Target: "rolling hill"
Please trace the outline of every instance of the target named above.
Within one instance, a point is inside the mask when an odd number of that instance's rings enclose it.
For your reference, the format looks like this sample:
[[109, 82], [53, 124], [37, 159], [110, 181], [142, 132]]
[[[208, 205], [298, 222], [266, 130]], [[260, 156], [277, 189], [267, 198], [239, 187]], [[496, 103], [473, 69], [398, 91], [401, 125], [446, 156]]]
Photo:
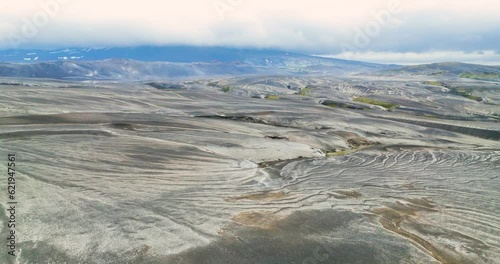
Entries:
[[491, 66], [472, 64], [453, 62], [442, 62], [444, 63], [439, 63], [419, 65], [402, 67], [397, 69], [383, 70], [373, 74], [381, 76], [400, 75], [423, 75], [441, 77], [439, 76], [448, 77], [454, 77], [484, 80], [500, 80], [500, 66]]

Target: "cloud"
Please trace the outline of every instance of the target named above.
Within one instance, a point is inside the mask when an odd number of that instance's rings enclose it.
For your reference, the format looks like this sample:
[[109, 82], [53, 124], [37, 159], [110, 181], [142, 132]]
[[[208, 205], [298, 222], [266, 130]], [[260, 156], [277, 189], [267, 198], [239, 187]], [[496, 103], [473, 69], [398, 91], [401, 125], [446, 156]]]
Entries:
[[[19, 47], [38, 48], [58, 48], [71, 46], [92, 47], [140, 45], [148, 44], [159, 45], [178, 44], [276, 48], [309, 53], [322, 54], [385, 52], [399, 53], [412, 52], [427, 52], [435, 50], [457, 50], [467, 52], [479, 50], [498, 50], [497, 45], [500, 41], [500, 31], [494, 27], [500, 23], [500, 18], [495, 12], [500, 9], [500, 2], [493, 0], [457, 0], [453, 1], [413, 0], [313, 0], [304, 1], [266, 0], [138, 0], [127, 1], [109, 0], [105, 1], [89, 0], [84, 1], [68, 0], [23, 0], [0, 6], [0, 48], [12, 48], [12, 36], [20, 36]], [[27, 37], [22, 33], [34, 25], [36, 33]], [[401, 5], [401, 12], [389, 12], [391, 5]], [[368, 35], [367, 45], [355, 45], [364, 38], [359, 35]], [[43, 20], [43, 14], [49, 15], [46, 23], [35, 23]]]
[[491, 65], [500, 65], [500, 54], [490, 50], [488, 51], [467, 52], [459, 51], [439, 51], [419, 53], [415, 52], [407, 52], [403, 53], [397, 52], [349, 52], [332, 55], [323, 55], [320, 57], [339, 58], [364, 61], [378, 63], [407, 65], [424, 64], [438, 62], [460, 62], [476, 64]]

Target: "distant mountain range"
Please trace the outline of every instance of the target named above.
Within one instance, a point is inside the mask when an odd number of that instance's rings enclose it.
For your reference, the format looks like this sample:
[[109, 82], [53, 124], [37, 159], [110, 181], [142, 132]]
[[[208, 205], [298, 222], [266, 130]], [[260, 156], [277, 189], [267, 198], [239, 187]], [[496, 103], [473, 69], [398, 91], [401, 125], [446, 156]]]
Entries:
[[290, 62], [302, 61], [315, 64], [320, 63], [342, 66], [348, 65], [355, 66], [362, 66], [370, 68], [376, 68], [380, 66], [379, 64], [367, 63], [343, 60], [323, 58], [300, 54], [268, 49], [242, 49], [219, 47], [172, 46], [140, 46], [140, 47], [94, 48], [72, 48], [53, 50], [0, 50], [0, 62], [23, 63], [32, 63], [54, 61], [92, 61], [112, 59], [124, 59], [148, 62], [194, 63], [199, 62], [212, 63], [216, 62], [237, 63], [265, 66], [289, 66]]
[[183, 46], [151, 47], [88, 49], [32, 50], [10, 50], [0, 51], [0, 77], [70, 78], [89, 79], [147, 79], [207, 76], [224, 76], [266, 74], [320, 74], [338, 74], [370, 72], [397, 68], [397, 66], [318, 57], [275, 50], [251, 49], [239, 49], [215, 47], [193, 47]]
[[72, 48], [53, 50], [0, 50], [0, 77], [31, 78], [142, 80], [195, 77], [218, 76], [271, 75], [329, 75], [366, 74], [382, 76], [399, 75], [425, 75], [439, 77], [455, 77], [490, 80], [500, 80], [500, 67], [458, 63], [441, 63], [413, 66], [388, 65], [319, 57], [276, 50], [264, 49], [242, 49], [218, 47], [164, 46], [144, 46], [140, 47], [98, 48]]
[[295, 54], [274, 50], [244, 49], [236, 49], [217, 47], [172, 46], [141, 46], [139, 47], [94, 48], [70, 48], [54, 50], [8, 50], [0, 51], [0, 61], [5, 62], [40, 62], [69, 60], [78, 61], [91, 61], [111, 59], [125, 59], [149, 62], [168, 62], [183, 63], [206, 62], [247, 62], [248, 59], [253, 63], [259, 60], [264, 60], [259, 63], [269, 63], [266, 59], [276, 58], [285, 56], [292, 57], [303, 57], [303, 55]]

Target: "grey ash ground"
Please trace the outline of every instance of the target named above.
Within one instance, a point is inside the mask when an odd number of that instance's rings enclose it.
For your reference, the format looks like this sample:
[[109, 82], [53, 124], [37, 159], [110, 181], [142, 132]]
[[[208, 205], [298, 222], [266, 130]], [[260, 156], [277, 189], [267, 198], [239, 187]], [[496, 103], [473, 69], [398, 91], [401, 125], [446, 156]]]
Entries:
[[[191, 80], [160, 83], [67, 82], [40, 80], [3, 80], [0, 89], [0, 154], [18, 153], [19, 242], [20, 253], [16, 263], [500, 263], [500, 86], [498, 82], [456, 78], [355, 76], [347, 78], [317, 77], [271, 77], [258, 77]], [[2, 195], [0, 212], [5, 212], [6, 198]], [[0, 163], [0, 171], [6, 171], [6, 163]], [[0, 214], [1, 221], [6, 222], [6, 214]]]

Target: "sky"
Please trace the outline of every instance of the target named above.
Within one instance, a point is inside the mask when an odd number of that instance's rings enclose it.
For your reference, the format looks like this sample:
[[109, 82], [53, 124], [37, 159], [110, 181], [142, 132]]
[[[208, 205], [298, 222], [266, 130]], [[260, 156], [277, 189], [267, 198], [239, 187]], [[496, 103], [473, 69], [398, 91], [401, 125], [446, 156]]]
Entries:
[[444, 61], [456, 61], [500, 65], [500, 15], [500, 0], [342, 0], [141, 0], [26, 0], [20, 1], [0, 0], [0, 49], [25, 48], [106, 47], [149, 45], [188, 45], [271, 48], [322, 56], [386, 63], [411, 64]]

